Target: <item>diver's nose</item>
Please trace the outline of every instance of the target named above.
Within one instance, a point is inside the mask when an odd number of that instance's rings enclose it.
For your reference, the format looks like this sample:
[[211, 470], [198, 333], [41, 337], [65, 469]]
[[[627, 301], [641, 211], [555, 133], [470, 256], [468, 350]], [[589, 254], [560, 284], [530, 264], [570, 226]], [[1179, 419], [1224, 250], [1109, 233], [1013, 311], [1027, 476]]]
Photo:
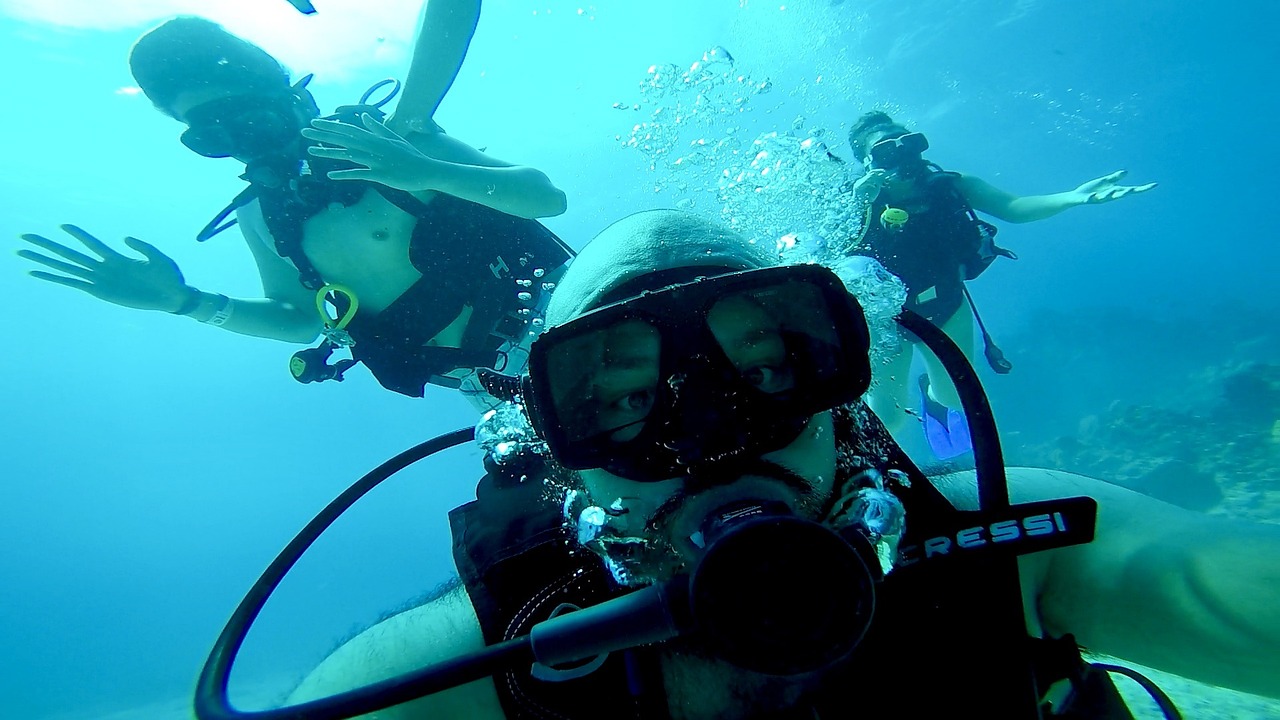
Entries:
[[722, 458], [739, 454], [742, 439], [736, 429], [735, 415], [737, 404], [732, 391], [726, 392], [715, 389], [724, 387], [724, 382], [718, 382], [713, 373], [702, 369], [681, 373], [668, 381], [671, 391], [670, 420], [668, 426], [666, 446], [675, 454], [680, 465], [689, 469], [690, 474], [715, 464]]

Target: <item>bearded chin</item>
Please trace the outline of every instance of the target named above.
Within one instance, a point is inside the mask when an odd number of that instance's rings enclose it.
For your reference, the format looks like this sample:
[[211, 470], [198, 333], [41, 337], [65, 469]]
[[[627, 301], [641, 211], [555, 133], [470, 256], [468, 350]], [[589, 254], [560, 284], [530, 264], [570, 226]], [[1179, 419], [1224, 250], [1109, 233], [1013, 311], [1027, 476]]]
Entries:
[[703, 646], [696, 637], [686, 637], [667, 642], [662, 647], [664, 682], [674, 720], [690, 720], [769, 717], [771, 713], [792, 710], [805, 705], [806, 699], [812, 697], [821, 686], [826, 673], [821, 671], [787, 676], [768, 675], [744, 669], [717, 657]]

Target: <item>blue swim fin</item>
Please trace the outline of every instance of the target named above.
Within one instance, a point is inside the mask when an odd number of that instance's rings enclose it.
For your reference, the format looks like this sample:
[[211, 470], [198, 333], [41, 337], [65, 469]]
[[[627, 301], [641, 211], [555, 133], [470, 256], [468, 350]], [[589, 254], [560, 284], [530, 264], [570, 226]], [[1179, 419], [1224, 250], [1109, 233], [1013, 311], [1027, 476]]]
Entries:
[[929, 396], [929, 380], [927, 374], [921, 374], [919, 381], [922, 411], [921, 415], [923, 422], [926, 439], [934, 455], [941, 460], [948, 460], [972, 451], [972, 442], [967, 421], [960, 411], [948, 408]]

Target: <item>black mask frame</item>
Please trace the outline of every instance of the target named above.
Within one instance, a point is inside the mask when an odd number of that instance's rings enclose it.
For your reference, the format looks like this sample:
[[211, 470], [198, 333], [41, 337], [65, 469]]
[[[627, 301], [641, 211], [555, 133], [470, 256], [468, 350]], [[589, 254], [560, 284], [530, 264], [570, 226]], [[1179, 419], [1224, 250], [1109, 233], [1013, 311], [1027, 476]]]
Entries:
[[[656, 481], [680, 476], [745, 453], [771, 452], [793, 442], [814, 414], [859, 399], [870, 384], [869, 333], [861, 308], [833, 271], [819, 265], [796, 265], [735, 272], [665, 287], [601, 307], [545, 332], [532, 345], [524, 393], [532, 423], [557, 462], [570, 469], [601, 467], [634, 481]], [[610, 333], [631, 323], [658, 335], [656, 376], [648, 382], [624, 384], [622, 399], [601, 401], [591, 383], [596, 380], [583, 349], [608, 345]], [[769, 325], [761, 330], [774, 342], [777, 367], [759, 367], [754, 357], [741, 369], [731, 360], [709, 319], [713, 309], [725, 307], [725, 301], [735, 301]], [[651, 406], [626, 426], [606, 421], [609, 403], [627, 403], [633, 386]], [[611, 348], [606, 348], [600, 367], [606, 367]]]
[[914, 132], [904, 134], [894, 137], [883, 138], [872, 145], [868, 152], [872, 167], [882, 169], [889, 170], [920, 162], [922, 154], [929, 148], [928, 140], [922, 133]]
[[212, 158], [237, 157], [241, 159], [250, 159], [278, 153], [292, 141], [301, 141], [300, 131], [305, 126], [298, 114], [307, 109], [308, 101], [299, 95], [298, 87], [277, 93], [234, 95], [213, 100], [190, 109], [182, 120], [189, 126], [179, 137], [184, 146], [202, 156]]

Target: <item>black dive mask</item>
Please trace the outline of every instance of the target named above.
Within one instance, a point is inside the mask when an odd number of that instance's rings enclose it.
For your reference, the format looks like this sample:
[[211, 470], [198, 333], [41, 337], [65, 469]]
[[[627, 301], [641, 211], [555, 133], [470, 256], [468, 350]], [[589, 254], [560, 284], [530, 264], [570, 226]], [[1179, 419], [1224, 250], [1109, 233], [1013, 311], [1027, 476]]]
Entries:
[[288, 151], [300, 138], [301, 125], [298, 116], [298, 98], [291, 94], [279, 95], [240, 95], [221, 98], [192, 108], [183, 119], [189, 126], [181, 135], [181, 142], [191, 150], [203, 156], [213, 158], [235, 157], [248, 161], [285, 152], [296, 155], [296, 151]]
[[885, 170], [897, 171], [911, 168], [922, 164], [922, 154], [930, 147], [927, 139], [921, 132], [904, 134], [900, 136], [882, 139], [871, 146], [869, 153], [872, 167]]
[[540, 336], [532, 345], [525, 397], [533, 424], [557, 461], [569, 469], [601, 467], [633, 481], [654, 481], [685, 475], [711, 463], [778, 450], [795, 440], [815, 413], [859, 399], [870, 383], [868, 330], [860, 308], [836, 275], [820, 265], [802, 265], [737, 272], [707, 269], [702, 272], [729, 272], [651, 291], [591, 311]]

